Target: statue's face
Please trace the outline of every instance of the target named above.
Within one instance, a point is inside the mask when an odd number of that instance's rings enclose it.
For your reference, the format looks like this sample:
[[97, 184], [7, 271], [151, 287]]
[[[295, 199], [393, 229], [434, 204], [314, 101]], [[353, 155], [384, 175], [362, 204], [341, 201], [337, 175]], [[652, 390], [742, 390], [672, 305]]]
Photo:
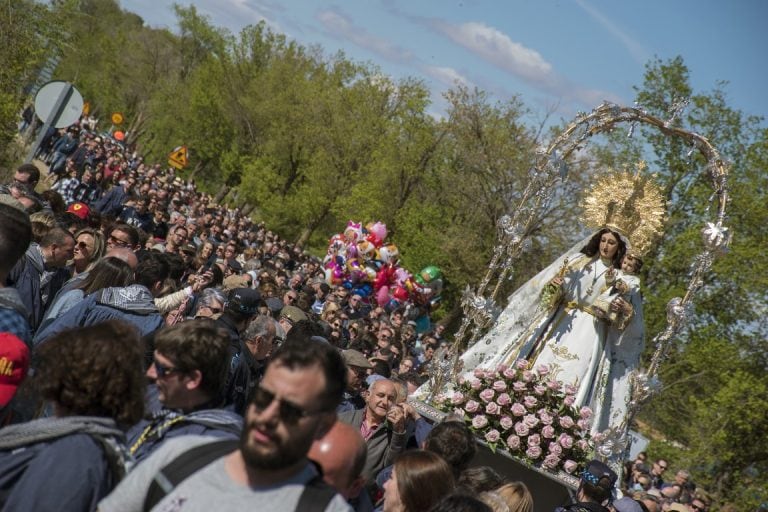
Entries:
[[599, 248], [601, 258], [608, 259], [612, 259], [615, 255], [618, 249], [618, 240], [612, 233], [608, 232], [602, 235], [601, 238]]

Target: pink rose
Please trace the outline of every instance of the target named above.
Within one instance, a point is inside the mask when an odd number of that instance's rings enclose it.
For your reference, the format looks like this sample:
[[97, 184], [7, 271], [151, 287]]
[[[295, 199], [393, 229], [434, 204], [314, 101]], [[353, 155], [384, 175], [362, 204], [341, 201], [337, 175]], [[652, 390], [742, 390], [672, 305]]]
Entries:
[[451, 400], [452, 404], [457, 405], [464, 403], [465, 399], [465, 398], [464, 394], [458, 391], [457, 391], [452, 394]]
[[480, 368], [476, 368], [473, 372], [474, 377], [481, 379], [485, 377], [485, 372], [484, 370]]
[[514, 391], [519, 392], [525, 391], [526, 389], [526, 385], [524, 382], [520, 381], [515, 381], [512, 386]]
[[560, 417], [559, 422], [560, 426], [567, 429], [573, 427], [574, 425], [574, 420], [569, 416], [564, 416]]
[[521, 441], [519, 436], [515, 435], [510, 435], [507, 439], [506, 441], [508, 448], [512, 451], [518, 450], [520, 447]]
[[592, 440], [596, 443], [601, 443], [605, 438], [606, 437], [604, 433], [601, 432], [597, 432], [592, 435]]
[[576, 442], [576, 447], [580, 450], [584, 452], [588, 452], [590, 447], [588, 441], [584, 440], [585, 439], [581, 439]]
[[539, 376], [545, 376], [550, 373], [550, 367], [547, 365], [541, 364], [536, 367], [536, 372], [537, 372]]
[[511, 417], [507, 416], [503, 416], [500, 420], [500, 425], [501, 427], [505, 432], [511, 429], [514, 425], [514, 421]]
[[500, 414], [500, 408], [498, 404], [494, 402], [491, 402], [486, 405], [485, 410], [486, 414], [492, 415], [496, 415]]
[[499, 364], [496, 368], [496, 372], [500, 374], [501, 374], [509, 368], [509, 366], [505, 364]]
[[593, 414], [592, 410], [588, 407], [584, 406], [580, 409], [579, 414], [581, 418], [587, 420], [591, 418]]
[[502, 373], [503, 376], [508, 379], [512, 380], [516, 378], [516, 373], [515, 369], [510, 367], [510, 368], [505, 369]]
[[479, 410], [480, 404], [474, 400], [470, 400], [465, 404], [464, 408], [467, 412], [471, 414], [476, 412]]
[[535, 446], [529, 446], [527, 450], [526, 451], [526, 456], [530, 458], [531, 459], [537, 459], [541, 456], [542, 452], [541, 448], [539, 446], [533, 445]]
[[542, 409], [538, 411], [539, 418], [542, 424], [546, 425], [550, 425], [553, 423], [554, 419], [553, 415], [551, 415], [546, 409]]
[[529, 395], [526, 395], [523, 399], [523, 404], [524, 404], [526, 408], [531, 409], [535, 407], [538, 403], [538, 399], [533, 396]]
[[472, 378], [474, 379], [470, 379], [469, 384], [471, 389], [476, 390], [477, 390], [481, 389], [483, 385], [481, 381], [478, 379]]
[[550, 380], [546, 382], [547, 387], [551, 390], [556, 391], [560, 390], [562, 386], [561, 382], [560, 382], [556, 380]]
[[526, 436], [529, 434], [529, 430], [527, 426], [523, 423], [521, 422], [517, 422], [514, 427], [515, 431], [516, 434], [520, 436]]
[[523, 371], [522, 377], [525, 382], [529, 382], [533, 381], [536, 377], [535, 373], [529, 370], [524, 370], [526, 371]]
[[492, 389], [488, 388], [487, 388], [480, 392], [479, 397], [482, 400], [487, 403], [491, 401], [494, 397], [495, 393]]
[[488, 425], [488, 421], [487, 417], [481, 414], [476, 416], [472, 419], [472, 426], [477, 429], [481, 429]]
[[541, 433], [541, 435], [545, 438], [550, 439], [554, 438], [555, 434], [555, 428], [550, 425], [546, 425], [542, 428]]
[[577, 469], [578, 465], [575, 461], [569, 459], [565, 461], [563, 465], [563, 469], [569, 474], [573, 474], [573, 472]]
[[543, 396], [546, 392], [547, 391], [547, 387], [546, 386], [541, 384], [538, 384], [534, 386], [534, 393], [539, 396]]
[[538, 425], [539, 421], [537, 417], [532, 414], [528, 414], [530, 415], [525, 415], [522, 420], [523, 422], [529, 429], [534, 428]]
[[487, 442], [492, 443], [498, 442], [500, 438], [500, 434], [496, 429], [492, 429], [485, 434], [485, 438]]
[[574, 405], [575, 401], [575, 396], [571, 395], [566, 395], [566, 397], [564, 399], [564, 404], [569, 407], [571, 407]]
[[559, 436], [558, 442], [561, 446], [566, 449], [570, 449], [572, 448], [574, 443], [574, 439], [570, 436], [564, 433]]
[[529, 363], [527, 360], [523, 359], [519, 359], [515, 362], [515, 365], [518, 369], [523, 370], [527, 370], [529, 367]]
[[458, 378], [458, 384], [461, 385], [465, 384], [467, 381], [466, 379], [463, 375]]
[[554, 455], [560, 456], [562, 453], [562, 446], [557, 442], [550, 442], [548, 446], [548, 452]]
[[577, 393], [578, 389], [577, 387], [571, 384], [566, 384], [564, 387], [565, 393], [568, 395], [574, 395]]
[[496, 402], [501, 406], [506, 406], [510, 404], [511, 402], [511, 397], [506, 393], [502, 393], [497, 396]]
[[542, 466], [549, 470], [553, 470], [557, 468], [560, 462], [560, 457], [553, 454], [549, 454], [545, 456], [543, 463], [542, 461]]
[[507, 384], [502, 380], [498, 380], [494, 382], [492, 386], [493, 390], [499, 393], [506, 391], [507, 387]]
[[580, 419], [576, 421], [578, 428], [584, 431], [588, 431], [590, 429], [591, 425], [591, 420], [581, 419]]
[[512, 414], [519, 417], [524, 416], [527, 411], [526, 410], [525, 406], [519, 403], [514, 403], [510, 408]]
[[528, 444], [529, 446], [536, 445], [540, 445], [541, 443], [541, 438], [539, 434], [533, 434], [528, 437]]

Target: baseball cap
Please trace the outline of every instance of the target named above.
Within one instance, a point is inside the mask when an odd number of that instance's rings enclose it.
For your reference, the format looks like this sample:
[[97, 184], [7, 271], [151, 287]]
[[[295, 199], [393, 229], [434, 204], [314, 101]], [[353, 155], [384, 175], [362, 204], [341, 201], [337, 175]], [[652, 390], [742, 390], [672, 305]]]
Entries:
[[2, 332], [0, 335], [0, 407], [4, 407], [10, 402], [24, 378], [29, 366], [29, 349], [23, 341], [13, 334], [9, 332]]
[[270, 312], [275, 313], [281, 311], [283, 307], [283, 303], [279, 298], [272, 297], [265, 300], [266, 304], [270, 311]]
[[371, 369], [372, 366], [362, 353], [356, 350], [352, 349], [342, 350], [342, 357], [346, 365], [364, 369]]
[[681, 512], [690, 512], [690, 509], [684, 505], [680, 503], [671, 503], [670, 505], [669, 503], [668, 511]]
[[258, 309], [261, 304], [261, 295], [259, 291], [248, 288], [234, 288], [229, 294], [226, 309], [232, 312], [247, 315], [254, 315], [258, 313]]
[[295, 306], [287, 305], [282, 308], [280, 316], [287, 318], [290, 322], [295, 323], [308, 319], [306, 313], [299, 308]]
[[75, 215], [84, 220], [87, 218], [90, 211], [90, 208], [85, 204], [81, 202], [76, 202], [68, 206], [66, 211]]
[[586, 468], [582, 474], [582, 479], [590, 483], [591, 484], [609, 491], [613, 489], [618, 478], [617, 474], [606, 464], [597, 460], [593, 460], [588, 463]]

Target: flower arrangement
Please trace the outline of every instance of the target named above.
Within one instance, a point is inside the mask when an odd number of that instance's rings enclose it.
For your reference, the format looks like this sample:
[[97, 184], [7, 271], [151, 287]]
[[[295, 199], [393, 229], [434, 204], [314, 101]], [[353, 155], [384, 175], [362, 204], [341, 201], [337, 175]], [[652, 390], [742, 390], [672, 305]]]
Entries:
[[485, 440], [493, 452], [500, 447], [508, 451], [511, 455], [549, 471], [563, 470], [571, 475], [582, 469], [593, 449], [589, 434], [591, 425], [592, 410], [587, 407], [576, 408], [575, 403], [576, 386], [562, 384], [551, 376], [551, 367], [544, 365], [531, 369], [528, 361], [519, 360], [510, 366], [503, 365], [494, 370], [476, 369], [470, 378], [460, 377], [456, 391], [436, 396], [436, 407], [447, 412], [452, 412], [463, 416], [477, 436]]

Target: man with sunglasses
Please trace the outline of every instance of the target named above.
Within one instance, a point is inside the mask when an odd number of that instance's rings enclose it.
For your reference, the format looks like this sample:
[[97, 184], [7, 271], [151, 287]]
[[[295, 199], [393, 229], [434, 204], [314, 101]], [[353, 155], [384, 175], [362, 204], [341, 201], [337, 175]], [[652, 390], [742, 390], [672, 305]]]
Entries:
[[651, 470], [652, 484], [655, 489], [660, 489], [664, 486], [663, 475], [666, 470], [668, 466], [668, 462], [664, 459], [659, 459], [654, 462]]
[[[335, 423], [335, 409], [341, 399], [345, 383], [345, 367], [338, 353], [331, 345], [304, 340], [286, 342], [275, 354], [268, 365], [262, 382], [256, 389], [248, 409], [239, 443], [234, 449], [219, 445], [226, 450], [201, 464], [183, 467], [184, 477], [178, 478], [172, 470], [191, 456], [201, 452], [203, 444], [212, 442], [208, 438], [185, 436], [168, 442], [135, 468], [98, 507], [101, 512], [155, 510], [178, 510], [183, 503], [184, 510], [262, 510], [266, 511], [323, 510], [330, 512], [351, 510], [343, 498], [324, 482], [307, 455], [314, 440], [322, 438]], [[171, 484], [158, 494], [152, 484], [161, 481]], [[145, 507], [148, 492], [152, 493]]]
[[224, 387], [228, 365], [228, 339], [226, 333], [216, 328], [210, 320], [191, 320], [161, 330], [155, 335], [153, 361], [146, 373], [148, 378], [154, 382], [150, 396], [155, 392], [162, 409], [153, 412], [151, 403], [147, 408], [151, 414], [129, 430], [127, 437], [129, 450], [137, 461], [142, 461], [169, 439], [185, 435], [199, 435], [223, 438], [237, 439], [242, 429], [242, 418], [238, 415], [223, 409], [222, 391]]

